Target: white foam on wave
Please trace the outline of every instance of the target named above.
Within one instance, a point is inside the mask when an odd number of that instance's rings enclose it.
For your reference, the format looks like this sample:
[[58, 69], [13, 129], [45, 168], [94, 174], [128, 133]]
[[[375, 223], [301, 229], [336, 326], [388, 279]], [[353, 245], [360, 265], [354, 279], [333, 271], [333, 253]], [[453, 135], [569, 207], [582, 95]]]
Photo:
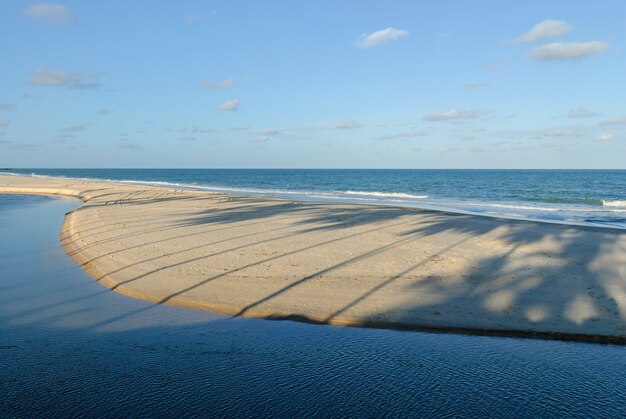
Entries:
[[[159, 181], [150, 181], [128, 180], [101, 179], [92, 179], [98, 181], [105, 181], [121, 183], [130, 184], [144, 185], [153, 186], [176, 187], [184, 188], [187, 187], [194, 187], [194, 185], [189, 184], [171, 182]], [[87, 180], [93, 180], [91, 179], [84, 179]]]
[[349, 190], [347, 191], [337, 192], [349, 195], [368, 196], [384, 198], [394, 198], [417, 199], [424, 199], [428, 198], [428, 195], [414, 195], [405, 193], [395, 192], [387, 192], [365, 191], [353, 191]]
[[602, 200], [603, 206], [614, 207], [622, 207], [626, 208], [626, 201], [622, 200], [616, 200], [612, 201]]

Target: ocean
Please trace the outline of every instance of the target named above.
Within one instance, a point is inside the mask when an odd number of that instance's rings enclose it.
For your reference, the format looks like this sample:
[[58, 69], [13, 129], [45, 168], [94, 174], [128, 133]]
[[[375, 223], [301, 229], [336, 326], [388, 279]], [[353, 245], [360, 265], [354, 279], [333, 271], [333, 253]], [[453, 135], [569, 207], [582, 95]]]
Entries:
[[27, 175], [109, 180], [250, 195], [261, 195], [299, 200], [360, 203], [431, 209], [499, 217], [620, 228], [626, 228], [626, 170], [461, 170], [333, 169], [12, 169], [1, 172]]

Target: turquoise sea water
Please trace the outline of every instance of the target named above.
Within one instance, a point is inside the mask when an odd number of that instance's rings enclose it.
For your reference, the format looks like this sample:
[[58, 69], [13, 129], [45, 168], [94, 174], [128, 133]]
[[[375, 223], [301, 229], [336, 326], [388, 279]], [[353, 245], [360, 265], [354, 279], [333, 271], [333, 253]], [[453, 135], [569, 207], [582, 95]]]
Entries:
[[8, 172], [27, 175], [100, 179], [202, 189], [240, 194], [261, 194], [295, 199], [391, 205], [474, 213], [509, 218], [524, 218], [555, 222], [576, 223], [626, 228], [626, 170], [400, 170], [302, 169], [16, 169]]

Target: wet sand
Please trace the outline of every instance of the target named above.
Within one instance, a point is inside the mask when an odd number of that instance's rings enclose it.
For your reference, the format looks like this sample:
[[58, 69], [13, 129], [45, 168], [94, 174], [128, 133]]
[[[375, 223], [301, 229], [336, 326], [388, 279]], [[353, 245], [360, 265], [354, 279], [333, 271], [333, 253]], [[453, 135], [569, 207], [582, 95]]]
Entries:
[[195, 308], [236, 316], [297, 320], [344, 325], [403, 328], [626, 343], [626, 231], [587, 227], [567, 226], [389, 207], [305, 202], [150, 187], [142, 185], [0, 175], [0, 192], [63, 195], [81, 198], [86, 203], [66, 216], [60, 238], [66, 253], [96, 280], [120, 293], [153, 302]]

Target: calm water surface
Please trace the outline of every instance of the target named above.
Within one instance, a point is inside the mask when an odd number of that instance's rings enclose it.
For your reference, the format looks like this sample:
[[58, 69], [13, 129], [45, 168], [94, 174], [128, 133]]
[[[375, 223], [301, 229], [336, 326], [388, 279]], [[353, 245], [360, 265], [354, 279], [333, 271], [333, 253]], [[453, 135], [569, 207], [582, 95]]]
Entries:
[[626, 413], [626, 347], [607, 345], [346, 328], [246, 319], [233, 319], [209, 313], [156, 305], [124, 297], [104, 288], [90, 278], [64, 254], [57, 240], [64, 213], [80, 205], [76, 200], [0, 195], [0, 400], [0, 417], [57, 417], [148, 416], [152, 417], [207, 416], [305, 416], [310, 417], [389, 416], [574, 417], [623, 417]]

